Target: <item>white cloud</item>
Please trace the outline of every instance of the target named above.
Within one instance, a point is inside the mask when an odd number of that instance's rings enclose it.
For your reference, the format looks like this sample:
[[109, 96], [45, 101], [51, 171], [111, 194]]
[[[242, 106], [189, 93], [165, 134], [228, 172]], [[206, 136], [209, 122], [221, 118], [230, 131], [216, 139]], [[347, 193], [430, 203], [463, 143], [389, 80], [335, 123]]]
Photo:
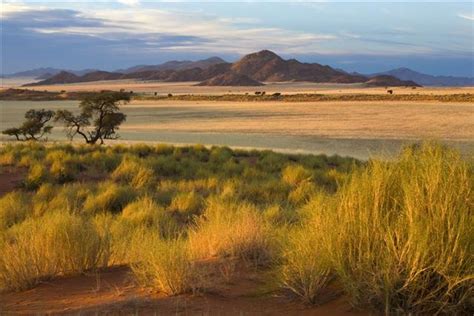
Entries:
[[139, 5], [140, 1], [138, 0], [116, 0], [120, 3], [127, 6], [135, 6]]
[[472, 14], [458, 14], [458, 17], [460, 17], [464, 19], [471, 20], [469, 21], [474, 21], [474, 15]]
[[[87, 26], [79, 25], [29, 27], [31, 31], [44, 34], [66, 34], [92, 36], [106, 39], [119, 41], [125, 37], [145, 39], [146, 47], [138, 47], [136, 49], [169, 51], [220, 52], [244, 54], [254, 50], [266, 49], [274, 49], [281, 53], [285, 53], [297, 51], [312, 52], [324, 52], [319, 43], [336, 40], [337, 35], [292, 31], [280, 28], [259, 26], [259, 20], [235, 17], [228, 19], [202, 13], [165, 10], [135, 7], [102, 10], [94, 10], [84, 9], [77, 15], [78, 19], [86, 20], [90, 19], [101, 21], [102, 25]], [[160, 46], [161, 37], [193, 37], [188, 41], [181, 40], [176, 45], [170, 44]]]

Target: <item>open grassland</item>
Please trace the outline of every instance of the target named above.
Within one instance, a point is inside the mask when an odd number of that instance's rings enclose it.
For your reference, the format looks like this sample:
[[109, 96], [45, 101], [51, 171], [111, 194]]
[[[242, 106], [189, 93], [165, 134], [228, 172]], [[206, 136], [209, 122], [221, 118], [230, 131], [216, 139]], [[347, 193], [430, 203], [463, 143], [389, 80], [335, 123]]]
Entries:
[[3, 146], [0, 152], [1, 169], [27, 170], [22, 186], [18, 190], [5, 194], [0, 201], [0, 287], [12, 299], [12, 291], [21, 291], [33, 287], [46, 280], [121, 265], [130, 267], [134, 278], [141, 286], [169, 296], [187, 293], [213, 293], [218, 282], [231, 282], [242, 264], [261, 276], [267, 293], [298, 297], [307, 304], [322, 304], [341, 294], [355, 307], [384, 314], [472, 314], [474, 283], [474, 229], [473, 160], [459, 158], [457, 151], [434, 144], [424, 144], [405, 148], [396, 159], [388, 161], [374, 159], [366, 162], [335, 156], [285, 155], [267, 151], [241, 151], [223, 147], [119, 146], [102, 147], [84, 146], [24, 144]]
[[[168, 93], [177, 94], [192, 94], [211, 95], [234, 94], [254, 94], [255, 91], [264, 91], [268, 94], [278, 93], [289, 94], [387, 94], [387, 89], [384, 87], [368, 87], [363, 84], [345, 84], [323, 83], [299, 82], [268, 82], [263, 86], [256, 87], [234, 86], [196, 86], [197, 82], [171, 82], [149, 81], [119, 80], [114, 81], [105, 81], [43, 86], [28, 87], [38, 91], [53, 91], [58, 92], [63, 91], [70, 92], [111, 90], [118, 91], [122, 89], [139, 93], [167, 95]], [[410, 87], [389, 87], [396, 94], [457, 94], [474, 93], [474, 87], [425, 87], [413, 89]], [[3, 88], [14, 88], [19, 87], [18, 81], [9, 82], [9, 79], [3, 79]]]
[[[292, 93], [286, 94], [276, 93], [268, 94], [259, 90], [254, 93], [242, 93], [238, 94], [234, 93], [216, 94], [164, 94], [128, 91], [133, 99], [138, 100], [165, 101], [199, 101], [220, 102], [224, 101], [239, 102], [273, 102], [277, 101], [286, 102], [326, 102], [330, 101], [345, 102], [370, 101], [426, 101], [449, 102], [474, 102], [474, 93], [445, 93], [439, 94], [427, 93], [416, 93], [386, 94], [378, 93], [368, 89], [363, 93], [325, 93]], [[67, 91], [65, 90], [57, 91], [22, 89], [5, 89], [0, 91], [0, 100], [9, 101], [43, 101], [80, 100], [88, 96], [99, 93], [113, 90], [88, 91]]]
[[296, 104], [281, 102], [256, 103], [250, 102], [235, 103], [231, 102], [192, 102], [178, 101], [174, 102], [134, 101], [123, 108], [126, 110], [147, 112], [146, 121], [136, 121], [135, 117], [130, 117], [123, 127], [123, 131], [165, 131], [188, 132], [239, 133], [262, 133], [272, 135], [287, 135], [339, 138], [386, 139], [422, 139], [426, 138], [446, 140], [472, 140], [474, 136], [474, 105], [470, 103], [458, 103], [454, 104], [444, 103], [416, 102], [323, 102], [319, 103], [305, 102]]

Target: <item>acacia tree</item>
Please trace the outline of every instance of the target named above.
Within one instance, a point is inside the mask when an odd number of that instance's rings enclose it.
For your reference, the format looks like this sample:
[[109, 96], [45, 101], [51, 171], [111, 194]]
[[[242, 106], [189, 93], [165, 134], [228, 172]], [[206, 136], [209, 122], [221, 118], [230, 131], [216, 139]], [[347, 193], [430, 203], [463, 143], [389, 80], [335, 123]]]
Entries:
[[67, 136], [72, 140], [77, 134], [83, 137], [87, 144], [96, 144], [99, 140], [102, 145], [105, 139], [116, 139], [119, 137], [117, 133], [118, 128], [126, 119], [126, 115], [120, 112], [120, 104], [130, 102], [130, 94], [114, 92], [115, 93], [102, 93], [85, 98], [79, 105], [80, 113], [76, 115], [67, 110], [63, 110], [57, 111], [55, 120], [64, 123]]
[[53, 127], [53, 126], [47, 124], [55, 115], [54, 111], [42, 109], [39, 110], [31, 109], [26, 112], [24, 116], [25, 120], [20, 127], [9, 128], [2, 131], [2, 135], [3, 134], [11, 136], [15, 136], [18, 141], [39, 140], [46, 134], [50, 133]]

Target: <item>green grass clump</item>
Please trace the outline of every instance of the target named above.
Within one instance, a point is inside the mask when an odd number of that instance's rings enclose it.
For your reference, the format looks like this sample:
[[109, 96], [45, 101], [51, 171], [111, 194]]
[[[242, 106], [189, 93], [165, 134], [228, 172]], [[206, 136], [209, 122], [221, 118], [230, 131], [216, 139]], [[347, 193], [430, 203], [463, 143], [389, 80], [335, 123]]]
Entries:
[[120, 185], [115, 183], [109, 182], [104, 182], [99, 184], [96, 190], [96, 193], [88, 195], [83, 207], [85, 213], [93, 214], [99, 212], [109, 212], [116, 213], [121, 212], [124, 207], [136, 197], [136, 193], [128, 186]]
[[[129, 265], [142, 284], [171, 295], [203, 289], [208, 278], [219, 277], [219, 266], [247, 263], [262, 269], [277, 271], [279, 284], [312, 304], [323, 303], [334, 291], [343, 293], [355, 306], [386, 314], [471, 314], [473, 309], [472, 296], [474, 289], [474, 200], [473, 160], [463, 160], [455, 151], [433, 144], [407, 147], [399, 156], [389, 160], [376, 159], [366, 162], [337, 156], [287, 155], [266, 151], [247, 151], [224, 148], [153, 146], [70, 146], [21, 144], [0, 147], [0, 153], [10, 169], [29, 167], [24, 187], [0, 198], [0, 288], [10, 290], [26, 289], [45, 279], [100, 267], [121, 264]], [[74, 177], [66, 176], [73, 169]]]
[[[457, 153], [438, 146], [424, 145], [406, 149], [396, 161], [390, 162], [374, 160], [367, 167], [355, 172], [336, 195], [322, 203], [310, 204], [312, 218], [306, 226], [306, 235], [319, 239], [324, 246], [322, 251], [315, 248], [312, 261], [305, 264], [307, 256], [302, 257], [297, 264], [309, 268], [313, 264], [325, 264], [330, 261], [330, 269], [355, 305], [372, 307], [387, 314], [396, 312], [420, 314], [431, 314], [442, 313], [453, 314], [467, 312], [469, 300], [474, 288], [472, 245], [474, 233], [472, 174]], [[311, 288], [311, 283], [320, 279], [320, 274], [303, 282], [299, 281], [303, 288]], [[299, 294], [308, 299], [311, 295], [295, 290]], [[291, 260], [286, 265], [290, 268], [295, 264]], [[288, 273], [283, 278], [288, 284]], [[302, 246], [306, 242], [301, 238]], [[295, 277], [291, 282], [298, 281]]]
[[272, 254], [272, 248], [270, 236], [262, 216], [254, 206], [244, 203], [236, 203], [215, 198], [208, 200], [207, 207], [203, 215], [197, 219], [195, 227], [189, 232], [190, 246], [194, 256], [201, 259], [213, 257], [236, 257], [258, 265], [267, 264], [271, 258]]
[[16, 191], [18, 192], [11, 192], [0, 198], [0, 232], [7, 229], [15, 224], [19, 223], [25, 219], [30, 215], [31, 211], [30, 197], [26, 194], [22, 192]]
[[150, 227], [162, 237], [165, 238], [174, 235], [178, 230], [178, 224], [171, 214], [165, 210], [165, 208], [157, 204], [152, 198], [146, 196], [127, 205], [123, 210], [121, 216], [124, 220], [128, 221], [136, 227]]
[[168, 295], [175, 295], [184, 293], [193, 292], [199, 289], [202, 283], [202, 275], [197, 264], [192, 259], [186, 241], [180, 238], [167, 240], [163, 240], [159, 235], [149, 232], [145, 235], [135, 237], [132, 247], [134, 250], [136, 261], [132, 262], [131, 267], [134, 274], [141, 284], [151, 287]]
[[183, 192], [179, 193], [173, 197], [171, 203], [170, 207], [169, 207], [171, 211], [177, 212], [187, 217], [190, 217], [194, 215], [198, 215], [203, 207], [204, 202], [201, 196], [194, 191], [189, 192]]
[[108, 259], [103, 255], [107, 253], [100, 237], [91, 222], [79, 216], [65, 213], [51, 213], [43, 217], [28, 219], [18, 225], [13, 227], [3, 235], [0, 247], [0, 289], [7, 290], [21, 290], [29, 288], [44, 280], [59, 275], [82, 272], [87, 270], [105, 266]]
[[144, 165], [143, 161], [141, 162], [135, 159], [126, 157], [122, 161], [118, 167], [114, 171], [111, 175], [113, 179], [130, 185], [135, 188], [139, 189], [144, 188], [148, 188], [153, 185], [156, 181], [154, 171], [150, 168]]

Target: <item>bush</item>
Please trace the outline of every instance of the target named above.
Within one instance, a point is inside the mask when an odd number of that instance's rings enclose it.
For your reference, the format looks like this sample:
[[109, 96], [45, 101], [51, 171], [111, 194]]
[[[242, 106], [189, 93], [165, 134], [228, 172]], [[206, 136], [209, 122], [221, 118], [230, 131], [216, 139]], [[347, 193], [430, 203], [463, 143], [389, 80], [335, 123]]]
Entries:
[[188, 192], [179, 193], [173, 197], [171, 202], [170, 209], [171, 210], [179, 213], [189, 217], [190, 216], [199, 214], [203, 205], [203, 200], [196, 192], [192, 191]]
[[86, 213], [95, 213], [103, 211], [108, 212], [116, 213], [122, 211], [124, 206], [135, 198], [135, 193], [130, 187], [118, 185], [114, 183], [104, 182], [99, 185], [95, 194], [89, 194], [86, 199], [83, 206]]
[[112, 174], [112, 178], [121, 182], [129, 184], [133, 187], [138, 189], [143, 188], [148, 188], [155, 183], [155, 179], [154, 172], [152, 169], [145, 166], [143, 161], [138, 160], [127, 157], [121, 160], [122, 161]]
[[204, 213], [196, 222], [196, 227], [190, 230], [189, 235], [190, 246], [193, 254], [196, 258], [223, 257], [236, 257], [253, 263], [257, 265], [268, 263], [272, 253], [271, 242], [269, 233], [264, 224], [262, 217], [256, 209], [252, 205], [243, 203], [235, 203], [214, 198], [209, 200], [207, 207]]
[[27, 177], [26, 176], [25, 183], [26, 187], [30, 189], [34, 189], [38, 188], [41, 184], [47, 181], [49, 176], [48, 171], [42, 163], [38, 162], [36, 162], [36, 163], [30, 166]]
[[107, 254], [101, 239], [94, 227], [90, 222], [78, 216], [64, 213], [51, 213], [44, 217], [33, 219], [28, 219], [19, 225], [12, 228], [0, 243], [2, 256], [0, 256], [0, 289], [17, 290], [23, 290], [31, 287], [46, 279], [59, 275], [81, 272], [87, 270], [104, 266], [109, 259], [103, 255]]
[[161, 237], [165, 238], [175, 234], [178, 229], [177, 224], [169, 212], [167, 212], [164, 208], [160, 206], [149, 197], [144, 197], [129, 204], [123, 209], [121, 217], [138, 227], [141, 226], [149, 227], [158, 232]]
[[88, 184], [77, 183], [73, 183], [61, 186], [53, 185], [47, 183], [41, 186], [33, 197], [33, 207], [34, 213], [37, 217], [46, 213], [46, 212], [57, 211], [73, 213], [79, 213], [83, 211], [85, 201], [86, 201], [93, 192]]
[[156, 234], [150, 232], [145, 235], [135, 237], [132, 247], [135, 256], [138, 260], [131, 264], [132, 271], [140, 283], [153, 288], [168, 295], [175, 295], [195, 291], [200, 288], [201, 282], [201, 275], [197, 266], [191, 259], [186, 242], [182, 239], [163, 240]]
[[325, 210], [315, 209], [313, 214], [315, 219], [322, 222], [314, 232], [324, 237], [333, 270], [354, 304], [361, 306], [371, 306], [388, 314], [394, 312], [421, 314], [455, 314], [467, 312], [470, 294], [473, 290], [472, 246], [474, 233], [472, 181], [472, 174], [457, 154], [438, 146], [424, 145], [418, 148], [409, 148], [394, 162], [372, 161], [367, 168], [354, 172], [333, 200], [325, 203]]
[[319, 228], [312, 225], [310, 229], [306, 227], [291, 231], [288, 235], [289, 240], [284, 248], [283, 256], [283, 262], [280, 273], [280, 277], [283, 287], [289, 289], [302, 298], [305, 302], [313, 304], [318, 303], [322, 303], [322, 294], [333, 278], [333, 270], [330, 259], [324, 244], [325, 240], [321, 234], [313, 233]]
[[290, 165], [286, 167], [285, 168], [282, 173], [282, 178], [284, 182], [291, 186], [295, 186], [299, 185], [304, 182], [307, 182], [312, 180], [312, 173], [311, 171], [304, 168], [303, 166], [299, 165]]
[[0, 232], [24, 220], [28, 216], [31, 211], [31, 207], [28, 195], [24, 193], [20, 192], [11, 192], [0, 198]]

